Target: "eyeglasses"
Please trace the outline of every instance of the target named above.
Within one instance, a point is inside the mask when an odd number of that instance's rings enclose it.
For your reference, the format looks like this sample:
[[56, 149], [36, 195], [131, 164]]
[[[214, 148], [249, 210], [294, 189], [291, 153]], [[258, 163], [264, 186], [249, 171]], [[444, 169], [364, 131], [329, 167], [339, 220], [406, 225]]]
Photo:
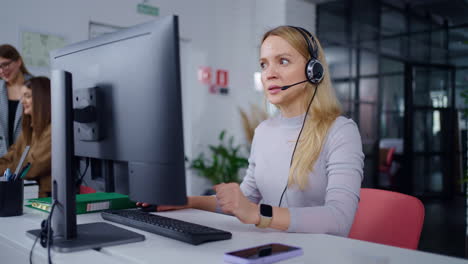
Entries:
[[0, 70], [1, 70], [3, 71], [8, 69], [11, 64], [12, 62], [13, 64], [13, 60], [10, 60], [10, 61], [2, 63], [1, 65], [0, 63]]

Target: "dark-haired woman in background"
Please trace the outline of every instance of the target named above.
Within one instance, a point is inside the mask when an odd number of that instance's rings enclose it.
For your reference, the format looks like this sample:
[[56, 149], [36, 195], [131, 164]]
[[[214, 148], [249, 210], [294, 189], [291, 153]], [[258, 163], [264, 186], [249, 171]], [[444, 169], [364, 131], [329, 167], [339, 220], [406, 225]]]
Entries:
[[12, 45], [5, 44], [0, 46], [0, 156], [4, 155], [12, 144], [15, 143], [21, 132], [21, 120], [23, 111], [22, 106], [19, 102], [21, 95], [21, 88], [26, 80], [30, 79], [31, 76], [25, 66], [22, 58], [17, 50]]
[[22, 108], [24, 109], [22, 123], [22, 131], [17, 141], [11, 146], [6, 155], [0, 158], [0, 171], [2, 172], [9, 168], [14, 171], [26, 146], [31, 146], [23, 165], [30, 163], [30, 168], [24, 178], [37, 181], [39, 185], [39, 197], [51, 197], [51, 114], [50, 91], [50, 80], [46, 77], [34, 77], [24, 83], [21, 89], [21, 98]]

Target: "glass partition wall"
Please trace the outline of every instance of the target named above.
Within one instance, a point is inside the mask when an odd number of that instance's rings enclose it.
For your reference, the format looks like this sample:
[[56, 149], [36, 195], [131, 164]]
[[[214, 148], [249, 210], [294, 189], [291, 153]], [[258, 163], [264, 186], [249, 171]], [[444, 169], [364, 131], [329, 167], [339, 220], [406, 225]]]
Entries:
[[326, 2], [317, 6], [317, 34], [325, 50], [335, 88], [344, 110], [344, 114], [356, 121], [360, 129], [366, 158], [364, 187], [373, 187], [394, 190], [422, 197], [449, 197], [454, 194], [464, 192], [461, 181], [466, 151], [466, 122], [460, 114], [465, 106], [459, 95], [463, 89], [467, 89], [468, 77], [467, 71], [468, 45], [457, 44], [457, 39], [467, 36], [468, 25], [450, 25], [448, 21], [427, 13], [421, 13], [400, 1], [350, 0]]

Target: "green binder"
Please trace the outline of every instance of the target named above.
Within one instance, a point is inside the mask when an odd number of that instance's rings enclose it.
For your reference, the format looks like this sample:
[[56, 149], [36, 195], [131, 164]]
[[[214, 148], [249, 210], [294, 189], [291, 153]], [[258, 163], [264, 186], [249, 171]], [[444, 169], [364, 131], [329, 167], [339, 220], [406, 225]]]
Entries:
[[[79, 214], [92, 213], [101, 211], [109, 209], [123, 209], [132, 208], [136, 207], [135, 203], [129, 199], [128, 195], [123, 195], [118, 193], [114, 193], [96, 192], [98, 193], [80, 194], [76, 194], [76, 213]], [[50, 196], [45, 198], [29, 199], [25, 206], [47, 212], [50, 212], [52, 204]]]

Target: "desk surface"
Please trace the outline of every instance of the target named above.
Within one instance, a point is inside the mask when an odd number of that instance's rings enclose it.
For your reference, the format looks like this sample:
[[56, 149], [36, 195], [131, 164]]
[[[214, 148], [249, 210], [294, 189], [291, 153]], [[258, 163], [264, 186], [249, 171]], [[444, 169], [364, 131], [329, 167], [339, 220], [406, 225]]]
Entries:
[[[152, 263], [156, 262], [161, 263], [222, 263], [224, 252], [275, 242], [279, 242], [302, 247], [304, 251], [304, 255], [280, 263], [347, 263], [372, 264], [407, 263], [437, 263], [452, 264], [463, 263], [468, 264], [468, 260], [411, 250], [404, 249], [328, 235], [286, 233], [273, 230], [265, 230], [242, 224], [235, 218], [230, 216], [191, 209], [177, 211], [158, 213], [162, 215], [230, 231], [233, 235], [232, 239], [228, 240], [213, 242], [195, 246], [139, 230], [116, 224], [142, 234], [146, 235], [146, 240], [141, 242], [103, 248], [99, 251], [91, 250], [69, 253], [60, 253], [52, 251], [52, 259], [54, 263]], [[23, 216], [0, 218], [0, 254], [2, 258], [2, 263], [26, 263], [33, 240], [25, 235], [25, 231], [32, 229], [37, 229], [47, 214], [33, 209], [26, 208]], [[78, 224], [105, 221], [101, 218], [99, 213], [79, 215], [77, 220]], [[34, 262], [46, 263], [47, 251], [37, 243], [34, 252]]]

